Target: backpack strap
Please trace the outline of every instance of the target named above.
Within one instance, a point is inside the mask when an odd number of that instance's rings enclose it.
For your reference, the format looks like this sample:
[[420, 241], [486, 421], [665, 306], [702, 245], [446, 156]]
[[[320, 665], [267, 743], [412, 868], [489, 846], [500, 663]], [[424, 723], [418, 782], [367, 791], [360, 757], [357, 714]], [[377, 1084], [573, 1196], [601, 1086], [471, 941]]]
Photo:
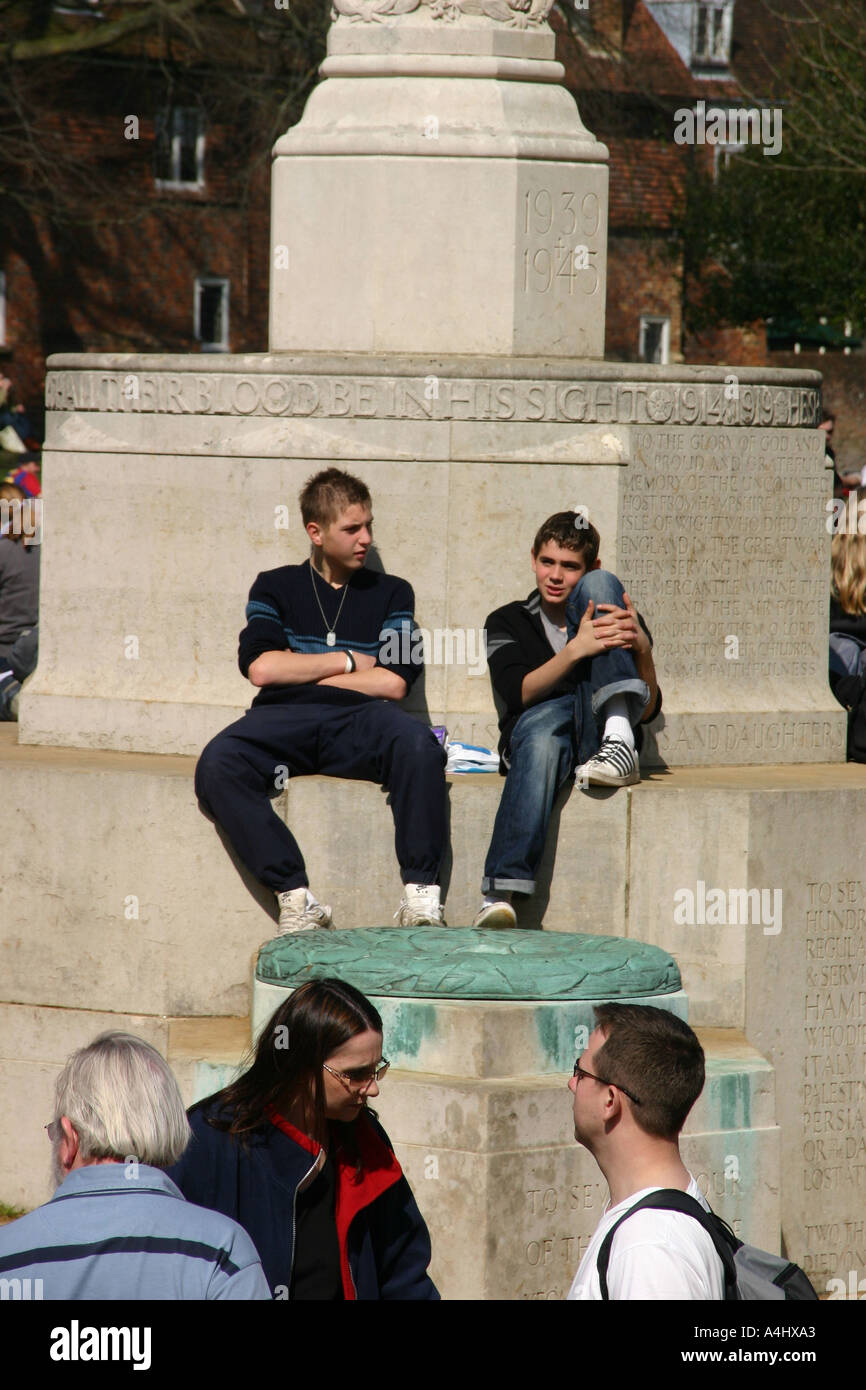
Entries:
[[734, 1253], [741, 1243], [723, 1220], [704, 1207], [686, 1192], [678, 1189], [660, 1189], [645, 1196], [619, 1218], [604, 1238], [597, 1259], [597, 1267], [603, 1300], [608, 1300], [607, 1273], [614, 1237], [622, 1223], [639, 1210], [650, 1209], [677, 1211], [691, 1216], [699, 1222], [711, 1238], [724, 1267], [725, 1291], [725, 1301], [737, 1300], [737, 1278]]

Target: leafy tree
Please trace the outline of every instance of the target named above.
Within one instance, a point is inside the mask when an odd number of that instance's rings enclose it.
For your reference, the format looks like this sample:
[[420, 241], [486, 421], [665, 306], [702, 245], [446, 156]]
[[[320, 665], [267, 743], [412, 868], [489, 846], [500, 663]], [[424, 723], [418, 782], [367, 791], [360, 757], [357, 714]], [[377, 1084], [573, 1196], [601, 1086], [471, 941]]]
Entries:
[[689, 328], [767, 318], [816, 322], [822, 315], [841, 328], [846, 320], [866, 326], [866, 6], [859, 0], [801, 0], [794, 14], [775, 15], [771, 1], [766, 6], [787, 29], [788, 51], [784, 67], [772, 72], [774, 92], [748, 95], [782, 107], [783, 143], [779, 156], [764, 156], [759, 146], [750, 146], [715, 171], [699, 149], [694, 150], [687, 205], [680, 230], [685, 253], [687, 319]]
[[[33, 326], [44, 354], [83, 349], [80, 326], [84, 320], [88, 342], [120, 350], [181, 350], [188, 346], [188, 328], [165, 314], [162, 268], [195, 245], [208, 258], [207, 221], [215, 199], [234, 227], [250, 222], [249, 246], [266, 247], [269, 161], [274, 140], [299, 119], [324, 54], [329, 12], [322, 0], [62, 0], [0, 0], [0, 267], [15, 257], [26, 265], [34, 288]], [[154, 160], [160, 114], [168, 107], [197, 108], [207, 131], [207, 187], [193, 197], [156, 186]], [[252, 259], [244, 271], [259, 304], [268, 291]], [[33, 398], [40, 390], [22, 356], [22, 370]]]
[[203, 106], [210, 123], [231, 130], [237, 194], [243, 199], [256, 176], [266, 170], [273, 140], [299, 118], [324, 53], [328, 16], [322, 0], [99, 0], [76, 0], [59, 7], [53, 0], [0, 0], [0, 224], [23, 213], [48, 217], [54, 225], [134, 221], [153, 200], [153, 182], [135, 178], [135, 146], [128, 143], [96, 160], [83, 136], [89, 116], [110, 110], [120, 123], [128, 111], [150, 121], [166, 100]]

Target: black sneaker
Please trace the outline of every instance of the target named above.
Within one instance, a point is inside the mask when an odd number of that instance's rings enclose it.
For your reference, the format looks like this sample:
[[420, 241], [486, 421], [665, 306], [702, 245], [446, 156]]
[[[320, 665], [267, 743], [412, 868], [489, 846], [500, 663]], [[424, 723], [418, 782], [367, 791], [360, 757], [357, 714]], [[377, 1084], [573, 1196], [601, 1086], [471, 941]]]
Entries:
[[0, 681], [0, 721], [17, 722], [18, 718], [18, 697], [22, 686], [15, 677], [11, 674]]
[[597, 785], [619, 787], [638, 783], [641, 781], [636, 750], [619, 737], [608, 736], [603, 739], [599, 753], [576, 770], [576, 778], [582, 785]]

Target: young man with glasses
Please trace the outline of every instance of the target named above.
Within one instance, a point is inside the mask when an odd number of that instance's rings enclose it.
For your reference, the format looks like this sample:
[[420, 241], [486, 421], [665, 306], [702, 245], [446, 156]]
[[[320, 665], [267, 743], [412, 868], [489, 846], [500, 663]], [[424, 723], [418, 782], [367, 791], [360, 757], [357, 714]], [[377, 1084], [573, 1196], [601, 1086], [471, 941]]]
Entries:
[[[568, 1087], [573, 1093], [574, 1137], [593, 1155], [607, 1182], [611, 1197], [571, 1285], [568, 1300], [602, 1300], [597, 1260], [607, 1232], [640, 1200], [654, 1190], [673, 1188], [686, 1192], [709, 1211], [708, 1203], [679, 1155], [679, 1134], [704, 1085], [704, 1053], [690, 1026], [668, 1011], [651, 1006], [608, 1003], [595, 1008], [596, 1027], [575, 1067]], [[612, 1300], [723, 1300], [724, 1269], [710, 1237], [694, 1217], [678, 1211], [644, 1209], [627, 1218], [614, 1236], [607, 1273], [608, 1296]]]

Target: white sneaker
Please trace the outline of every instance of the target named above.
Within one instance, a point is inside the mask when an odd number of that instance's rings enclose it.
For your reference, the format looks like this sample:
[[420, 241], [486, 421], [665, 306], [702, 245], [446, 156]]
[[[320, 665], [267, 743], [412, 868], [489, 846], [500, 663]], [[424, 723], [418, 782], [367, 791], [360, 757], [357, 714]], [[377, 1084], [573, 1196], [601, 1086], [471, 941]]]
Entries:
[[440, 886], [435, 884], [429, 885], [404, 884], [405, 894], [394, 917], [399, 927], [428, 925], [445, 927], [446, 925], [440, 900]]
[[581, 785], [598, 785], [618, 787], [639, 783], [641, 779], [636, 751], [630, 745], [620, 738], [609, 736], [604, 738], [598, 753], [576, 770], [576, 778]]
[[332, 927], [331, 908], [316, 902], [304, 887], [275, 894], [280, 910], [279, 925], [276, 935], [281, 936], [293, 933], [317, 929], [327, 929]]
[[514, 909], [509, 901], [501, 900], [484, 903], [472, 922], [472, 928], [514, 928], [517, 924], [517, 917]]

